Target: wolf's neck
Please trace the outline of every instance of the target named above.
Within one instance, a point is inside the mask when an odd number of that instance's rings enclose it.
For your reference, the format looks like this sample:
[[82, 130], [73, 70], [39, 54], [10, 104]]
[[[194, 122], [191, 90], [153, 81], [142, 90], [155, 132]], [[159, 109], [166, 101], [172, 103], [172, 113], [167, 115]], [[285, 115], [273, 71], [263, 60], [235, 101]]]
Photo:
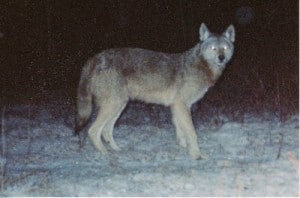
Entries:
[[[216, 84], [215, 83], [220, 76], [221, 76], [223, 69], [218, 68], [218, 66], [216, 66], [209, 64], [202, 56], [199, 58], [198, 67], [198, 68], [202, 68], [201, 71], [203, 71], [209, 79], [212, 84]], [[197, 63], [196, 64], [197, 66]]]
[[184, 53], [183, 56], [184, 65], [189, 69], [193, 71], [194, 70], [199, 71], [205, 73], [205, 76], [209, 79], [207, 79], [210, 83], [214, 84], [215, 82], [220, 76], [221, 75], [224, 68], [221, 68], [216, 65], [213, 65], [207, 62], [201, 54], [201, 50], [199, 42], [198, 44], [189, 50]]

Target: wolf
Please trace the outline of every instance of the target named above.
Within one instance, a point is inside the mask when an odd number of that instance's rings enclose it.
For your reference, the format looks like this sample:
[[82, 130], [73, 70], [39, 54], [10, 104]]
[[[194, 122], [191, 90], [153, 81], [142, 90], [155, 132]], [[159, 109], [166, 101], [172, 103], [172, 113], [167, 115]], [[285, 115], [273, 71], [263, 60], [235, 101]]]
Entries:
[[233, 25], [229, 25], [227, 29], [221, 34], [212, 33], [203, 22], [199, 29], [199, 42], [192, 48], [182, 53], [175, 53], [171, 54], [136, 48], [129, 48], [109, 49], [97, 54], [88, 60], [82, 70], [81, 76], [77, 92], [77, 108], [75, 134], [82, 130], [87, 123], [91, 114], [93, 103], [99, 108], [99, 110], [95, 120], [88, 130], [88, 134], [95, 147], [103, 154], [107, 154], [107, 150], [102, 141], [102, 139], [110, 145], [112, 149], [118, 151], [120, 150], [113, 137], [113, 131], [114, 125], [129, 100], [139, 100], [148, 103], [162, 104], [171, 108], [172, 117], [172, 121], [176, 129], [176, 135], [179, 145], [185, 148], [193, 159], [197, 159], [206, 158], [206, 155], [200, 151], [197, 140], [197, 135], [192, 121], [191, 112], [191, 106], [205, 95], [209, 88], [213, 86], [222, 73], [226, 65], [230, 60], [233, 54], [235, 37], [235, 30]]

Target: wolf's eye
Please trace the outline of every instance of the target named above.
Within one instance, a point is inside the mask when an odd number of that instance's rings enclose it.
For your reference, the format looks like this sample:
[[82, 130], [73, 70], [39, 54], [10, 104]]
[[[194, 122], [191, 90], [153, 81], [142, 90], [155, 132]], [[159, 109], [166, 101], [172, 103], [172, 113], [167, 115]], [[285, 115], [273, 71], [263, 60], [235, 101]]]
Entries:
[[218, 49], [214, 46], [211, 46], [212, 51], [213, 50], [214, 50]]

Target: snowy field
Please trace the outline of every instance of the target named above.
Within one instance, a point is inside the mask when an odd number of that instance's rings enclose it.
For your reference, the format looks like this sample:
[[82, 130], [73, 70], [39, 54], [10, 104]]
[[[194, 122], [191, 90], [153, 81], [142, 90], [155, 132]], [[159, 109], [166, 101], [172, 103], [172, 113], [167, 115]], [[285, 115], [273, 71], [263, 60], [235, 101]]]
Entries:
[[[88, 138], [81, 137], [84, 146], [80, 147], [78, 136], [73, 136], [72, 128], [74, 116], [74, 106], [66, 104], [62, 101], [55, 101], [44, 105], [34, 105], [30, 104], [6, 106], [5, 112], [2, 109], [1, 140], [0, 144], [1, 154], [0, 196], [295, 196], [299, 196], [299, 115], [292, 116], [282, 124], [276, 118], [262, 120], [249, 115], [243, 123], [228, 120], [224, 117], [224, 122], [218, 126], [202, 123], [195, 118], [199, 144], [203, 152], [210, 157], [206, 160], [195, 161], [191, 159], [185, 150], [180, 148], [176, 142], [175, 130], [170, 121], [169, 111], [159, 111], [157, 118], [137, 108], [127, 108], [118, 122], [114, 132], [115, 140], [123, 150], [119, 152], [112, 152], [107, 156], [103, 156], [95, 150]], [[159, 120], [159, 124], [152, 121]]]

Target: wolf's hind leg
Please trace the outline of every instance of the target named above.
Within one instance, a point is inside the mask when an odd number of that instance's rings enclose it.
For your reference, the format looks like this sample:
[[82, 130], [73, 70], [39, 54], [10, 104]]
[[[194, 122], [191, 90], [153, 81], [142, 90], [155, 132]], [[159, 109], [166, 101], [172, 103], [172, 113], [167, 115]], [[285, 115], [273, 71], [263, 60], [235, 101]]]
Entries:
[[103, 130], [111, 115], [114, 110], [114, 105], [110, 103], [106, 103], [102, 104], [96, 119], [90, 128], [88, 132], [90, 138], [96, 148], [103, 154], [107, 154], [107, 151], [105, 147], [102, 142], [101, 138]]
[[112, 149], [116, 151], [120, 151], [121, 150], [116, 143], [113, 137], [113, 130], [115, 123], [119, 117], [125, 107], [127, 103], [126, 100], [125, 102], [118, 104], [114, 105], [113, 109], [114, 109], [109, 116], [108, 121], [105, 126], [103, 130], [103, 137], [105, 141], [109, 143]]

